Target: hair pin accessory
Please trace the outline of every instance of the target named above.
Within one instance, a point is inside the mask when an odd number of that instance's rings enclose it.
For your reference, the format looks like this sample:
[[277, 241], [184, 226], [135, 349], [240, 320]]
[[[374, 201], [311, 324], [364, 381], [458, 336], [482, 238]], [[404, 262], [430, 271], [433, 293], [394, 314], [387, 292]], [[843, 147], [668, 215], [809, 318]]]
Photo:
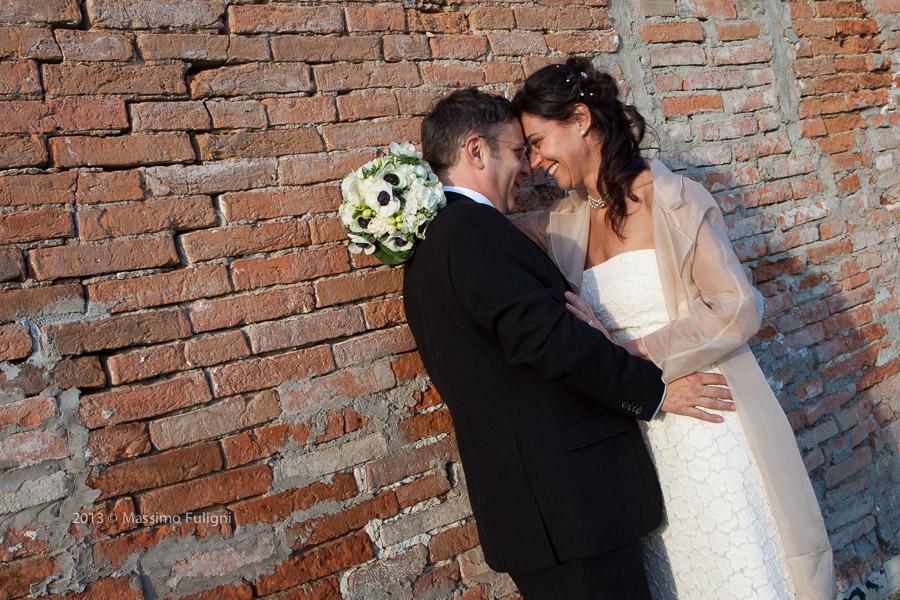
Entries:
[[586, 73], [582, 71], [581, 73], [580, 71], [580, 75], [583, 79], [587, 79], [588, 77]]

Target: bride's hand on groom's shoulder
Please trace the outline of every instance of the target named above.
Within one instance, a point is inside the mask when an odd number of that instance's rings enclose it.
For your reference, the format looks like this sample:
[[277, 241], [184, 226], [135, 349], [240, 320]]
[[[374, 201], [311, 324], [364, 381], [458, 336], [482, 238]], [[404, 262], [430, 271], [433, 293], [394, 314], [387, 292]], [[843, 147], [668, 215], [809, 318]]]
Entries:
[[717, 373], [703, 373], [697, 372], [672, 381], [667, 384], [665, 397], [661, 409], [663, 411], [690, 417], [714, 423], [723, 423], [722, 416], [709, 413], [702, 409], [721, 411], [735, 411], [735, 405], [732, 401], [732, 395], [723, 376]]

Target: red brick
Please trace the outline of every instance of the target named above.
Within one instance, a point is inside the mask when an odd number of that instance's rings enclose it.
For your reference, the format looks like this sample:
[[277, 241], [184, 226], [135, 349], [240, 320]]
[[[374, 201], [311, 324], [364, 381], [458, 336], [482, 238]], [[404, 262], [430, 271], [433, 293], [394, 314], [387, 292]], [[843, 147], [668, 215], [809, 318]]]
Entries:
[[210, 369], [214, 395], [220, 397], [276, 386], [287, 381], [304, 379], [308, 377], [325, 373], [333, 369], [335, 364], [328, 345], [323, 345], [292, 352], [232, 363]]
[[685, 74], [682, 81], [681, 89], [686, 90], [714, 89], [719, 90], [738, 88], [745, 86], [743, 74], [739, 71], [730, 70], [728, 71], [714, 72], [698, 71], [690, 71]]
[[50, 150], [55, 164], [62, 167], [85, 166], [105, 166], [114, 167], [191, 162], [195, 160], [195, 154], [188, 135], [183, 133], [160, 133], [156, 134], [104, 137], [80, 136], [71, 136], [55, 137], [50, 139]]
[[297, 189], [260, 190], [222, 194], [220, 202], [224, 216], [228, 222], [245, 221], [255, 221], [274, 218], [336, 211], [340, 204], [340, 189], [336, 186], [316, 186]]
[[302, 550], [363, 528], [369, 522], [376, 519], [387, 519], [396, 515], [399, 511], [397, 498], [392, 490], [380, 494], [372, 499], [350, 507], [336, 514], [330, 514], [294, 525], [289, 528], [288, 535], [298, 537], [291, 547], [295, 550]]
[[451, 431], [453, 427], [450, 415], [448, 409], [441, 409], [436, 411], [419, 414], [401, 421], [398, 424], [398, 428], [404, 436], [405, 441], [410, 443]]
[[26, 0], [5, 0], [0, 9], [0, 22], [23, 24], [29, 24], [34, 22], [51, 23], [70, 25], [77, 25], [81, 20], [81, 13], [77, 0], [47, 0], [37, 3]]
[[747, 22], [720, 24], [716, 24], [716, 30], [720, 41], [735, 41], [749, 39], [758, 37], [760, 33], [760, 28], [758, 24], [753, 22]]
[[290, 221], [276, 221], [246, 225], [238, 225], [221, 228], [197, 231], [180, 235], [185, 255], [191, 263], [232, 256], [271, 251], [307, 245], [311, 242], [307, 222], [291, 219]]
[[[275, 64], [255, 63], [246, 65], [225, 66], [215, 69], [202, 71], [190, 79], [190, 96], [195, 99], [208, 97], [282, 93], [312, 92], [314, 88], [308, 67], [303, 63], [287, 64]], [[271, 9], [266, 5], [265, 10]]]
[[455, 87], [478, 86], [485, 84], [485, 73], [482, 67], [471, 67], [452, 62], [444, 63], [424, 63], [421, 68], [423, 81], [428, 85], [455, 88]]
[[209, 388], [202, 374], [196, 373], [145, 386], [118, 389], [82, 397], [79, 412], [79, 422], [88, 428], [93, 429], [160, 415], [181, 408], [206, 402], [211, 399]]
[[73, 203], [75, 199], [75, 172], [62, 172], [53, 174], [15, 175], [0, 178], [0, 206], [12, 206]]
[[357, 489], [354, 479], [350, 474], [338, 473], [333, 476], [331, 482], [318, 482], [303, 488], [294, 488], [287, 491], [257, 499], [250, 500], [230, 505], [229, 509], [234, 516], [234, 523], [238, 526], [245, 526], [255, 523], [274, 523], [286, 520], [298, 511], [304, 511], [319, 503], [330, 501], [345, 501], [357, 495]]
[[517, 28], [528, 30], [541, 30], [552, 31], [581, 29], [596, 30], [609, 28], [609, 19], [605, 10], [582, 7], [568, 7], [554, 8], [543, 6], [530, 7], [526, 6], [518, 6], [513, 8]]
[[826, 261], [831, 257], [844, 255], [852, 253], [853, 249], [852, 244], [849, 239], [844, 238], [838, 241], [806, 250], [807, 257], [810, 262], [818, 264]]
[[407, 326], [402, 326], [397, 328], [382, 330], [335, 344], [334, 349], [334, 356], [338, 369], [349, 365], [377, 359], [389, 355], [412, 350], [415, 346], [415, 342]]
[[0, 539], [3, 539], [4, 544], [0, 549], [0, 561], [7, 563], [19, 558], [41, 554], [46, 554], [47, 546], [46, 542], [38, 538], [37, 528], [34, 524], [30, 524], [21, 529], [8, 529], [4, 531], [0, 531]]
[[704, 38], [702, 28], [699, 22], [694, 21], [692, 22], [673, 22], [638, 26], [638, 32], [646, 43], [669, 43], [689, 41], [702, 42]]
[[166, 34], [144, 34], [138, 35], [136, 41], [144, 60], [151, 61], [185, 60], [190, 61], [225, 61], [228, 57], [229, 44], [236, 38], [221, 35], [164, 33]]
[[691, 11], [691, 15], [703, 19], [703, 18], [718, 17], [728, 19], [733, 19], [737, 18], [737, 13], [734, 2], [723, 0], [688, 0], [687, 3]]
[[95, 275], [105, 273], [169, 266], [178, 264], [179, 260], [171, 238], [143, 238], [141, 239], [116, 241], [100, 244], [73, 246], [59, 246], [29, 251], [29, 258], [37, 280], [42, 280]]
[[398, 291], [402, 285], [402, 271], [395, 269], [389, 269], [360, 274], [353, 274], [320, 281], [316, 285], [317, 306], [324, 307], [371, 297]]
[[188, 480], [222, 469], [222, 456], [216, 441], [135, 459], [107, 467], [98, 474], [90, 474], [87, 479], [87, 485], [101, 491], [99, 500]]
[[3, 598], [9, 599], [25, 597], [30, 594], [30, 586], [43, 581], [57, 572], [55, 561], [52, 557], [39, 557], [0, 565], [0, 580], [4, 581]]
[[50, 382], [62, 389], [69, 389], [74, 387], [83, 388], [97, 388], [106, 386], [106, 377], [99, 360], [95, 357], [80, 357], [82, 358], [66, 359], [57, 362], [50, 376]]
[[28, 330], [18, 325], [10, 324], [11, 325], [0, 326], [0, 360], [14, 360], [26, 357], [31, 353], [32, 347], [32, 342]]
[[92, 303], [97, 303], [113, 313], [137, 309], [176, 303], [199, 298], [207, 298], [225, 294], [231, 290], [225, 265], [208, 265], [146, 276], [123, 279], [115, 279], [87, 286], [87, 291]]
[[129, 126], [124, 100], [72, 99], [42, 101], [10, 101], [5, 104], [6, 109], [0, 116], [0, 132], [13, 133], [54, 133], [77, 132], [96, 130], [127, 130]]
[[219, 586], [203, 592], [182, 597], [181, 600], [251, 600], [253, 597], [253, 589], [251, 584], [246, 581], [237, 586], [229, 585]]
[[194, 330], [198, 333], [250, 323], [283, 317], [292, 314], [307, 312], [313, 308], [314, 304], [312, 287], [307, 284], [298, 284], [254, 294], [248, 294], [210, 301], [203, 301], [190, 306], [190, 316]]
[[79, 172], [75, 196], [78, 204], [96, 204], [142, 200], [144, 195], [139, 172], [132, 169], [131, 171], [93, 172]]
[[57, 29], [56, 38], [59, 44], [66, 62], [87, 61], [95, 62], [106, 61], [131, 62], [135, 60], [135, 55], [132, 41], [123, 35], [104, 32], [61, 29]]
[[830, 488], [844, 481], [851, 476], [872, 463], [872, 453], [870, 448], [863, 447], [859, 449], [849, 458], [828, 469], [824, 475], [824, 480], [826, 487]]
[[127, 423], [123, 425], [90, 432], [88, 445], [85, 451], [85, 458], [88, 465], [96, 465], [107, 464], [128, 458], [148, 453], [152, 450], [147, 425], [143, 423]]
[[426, 12], [413, 9], [409, 9], [406, 13], [408, 30], [412, 32], [431, 33], [462, 33], [468, 31], [467, 21], [465, 15], [461, 12]]
[[[458, 563], [453, 562], [448, 564], [436, 567], [426, 572], [417, 579], [413, 585], [413, 592], [416, 597], [444, 597], [452, 592], [459, 584], [460, 576], [460, 568]], [[474, 592], [474, 588], [470, 588], [464, 596], [468, 600], [473, 600], [472, 595]], [[485, 594], [483, 598], [488, 598]]]
[[731, 98], [731, 102], [732, 112], [736, 114], [764, 109], [773, 107], [777, 104], [778, 100], [775, 90], [770, 88], [761, 91], [744, 93], [735, 96]]
[[222, 450], [228, 468], [249, 463], [270, 456], [289, 444], [299, 447], [305, 446], [310, 436], [309, 428], [304, 425], [282, 423], [255, 429], [221, 440]]
[[39, 464], [50, 460], [70, 458], [67, 441], [63, 438], [46, 431], [33, 430], [11, 435], [5, 439], [0, 450], [0, 460], [6, 465], [16, 468], [22, 468]]
[[403, 7], [398, 4], [381, 3], [377, 6], [346, 6], [344, 9], [348, 31], [352, 33], [357, 32], [396, 31], [406, 31], [406, 16]]
[[244, 132], [220, 134], [203, 134], [195, 137], [201, 160], [207, 161], [234, 158], [250, 158], [319, 152], [324, 148], [319, 134], [312, 128], [284, 130], [272, 130], [260, 132]]
[[220, 25], [219, 20], [224, 14], [224, 2], [220, 0], [141, 0], [140, 10], [136, 10], [133, 2], [118, 0], [92, 0], [86, 8], [92, 27], [118, 29], [173, 29], [182, 27], [187, 28], [216, 28]]
[[351, 307], [347, 309], [321, 312], [285, 320], [273, 321], [251, 326], [247, 331], [253, 352], [258, 354], [293, 347], [298, 347], [326, 340], [350, 336], [365, 330], [362, 312], [358, 307]]
[[0, 430], [12, 423], [21, 427], [35, 427], [50, 418], [59, 414], [55, 400], [49, 397], [39, 396], [24, 399], [11, 403], [0, 405]]
[[334, 98], [328, 97], [314, 97], [310, 98], [268, 98], [263, 101], [269, 121], [272, 125], [298, 125], [316, 123], [325, 123], [337, 120], [337, 113]]
[[156, 420], [150, 424], [150, 435], [155, 448], [164, 449], [181, 446], [219, 437], [243, 429], [256, 426], [272, 419], [280, 413], [280, 408], [277, 393], [273, 390], [267, 390], [251, 396], [240, 396], [231, 398], [190, 411]]
[[190, 336], [191, 330], [186, 311], [179, 309], [172, 309], [127, 315], [123, 315], [88, 321], [81, 321], [47, 326], [43, 331], [49, 336], [57, 350], [64, 355], [87, 353], [139, 344], [146, 344]]
[[184, 80], [184, 67], [179, 65], [129, 65], [73, 64], [59, 65], [49, 64], [43, 66], [43, 79], [47, 97], [74, 96], [113, 96], [144, 97], [181, 96], [187, 92]]
[[166, 345], [149, 347], [111, 356], [106, 359], [106, 365], [113, 385], [141, 380], [169, 373], [218, 364], [250, 355], [250, 349], [242, 332], [235, 331]]
[[400, 87], [412, 87], [420, 84], [421, 80], [415, 65], [407, 62], [397, 63], [371, 63], [332, 65], [317, 66], [313, 68], [316, 82], [320, 90], [324, 92], [335, 91], [349, 91], [377, 87], [391, 88]]
[[256, 583], [257, 594], [266, 594], [285, 589], [333, 574], [370, 560], [375, 556], [371, 540], [365, 532], [358, 532], [351, 535], [328, 542], [305, 553], [289, 559], [275, 567], [274, 572], [261, 575]]
[[790, 152], [792, 148], [789, 138], [786, 136], [779, 136], [774, 138], [769, 137], [761, 140], [757, 140], [742, 143], [735, 151], [735, 159], [741, 162], [750, 161], [748, 160], [769, 156], [775, 154], [785, 154]]
[[0, 251], [0, 281], [9, 281], [16, 280], [20, 281], [25, 279], [25, 260], [20, 252], [14, 248], [2, 248]]
[[827, 132], [832, 135], [836, 133], [853, 130], [851, 129], [865, 128], [866, 124], [860, 115], [854, 113], [823, 119]]
[[439, 59], [483, 60], [487, 54], [488, 46], [486, 37], [475, 35], [449, 34], [432, 37], [429, 40], [431, 51], [433, 58]]
[[340, 61], [373, 61], [381, 58], [381, 44], [378, 36], [327, 36], [279, 35], [271, 38], [270, 42], [273, 56], [276, 62], [289, 62], [322, 63]]
[[715, 112], [724, 110], [723, 101], [721, 95], [697, 95], [693, 96], [668, 97], [662, 99], [664, 116], [685, 115], [690, 115], [705, 112]]
[[547, 46], [541, 34], [536, 32], [516, 31], [509, 32], [493, 32], [488, 34], [491, 50], [494, 56], [511, 56], [534, 55], [544, 55], [547, 51]]
[[479, 545], [478, 533], [474, 521], [466, 524], [460, 525], [434, 535], [429, 543], [429, 558], [431, 562], [437, 563], [459, 555]]
[[210, 129], [212, 125], [211, 117], [204, 103], [193, 101], [178, 101], [174, 102], [144, 102], [131, 105], [131, 113], [133, 121], [133, 128], [135, 132], [151, 131], [189, 131]]
[[484, 30], [513, 29], [516, 25], [514, 13], [511, 8], [496, 6], [477, 6], [468, 14], [468, 22], [471, 28], [475, 30]]
[[420, 374], [425, 374], [425, 370], [418, 352], [411, 352], [402, 354], [395, 358], [391, 365], [392, 370], [393, 370], [398, 381], [406, 380], [414, 377]]
[[43, 136], [0, 136], [0, 169], [35, 167], [44, 167], [48, 161], [48, 155]]
[[340, 155], [336, 154], [319, 157], [286, 158], [279, 161], [279, 181], [282, 185], [297, 186], [336, 180], [361, 166], [373, 158], [371, 152], [358, 152], [349, 154]]
[[137, 204], [125, 204], [78, 211], [79, 235], [82, 239], [92, 241], [101, 239], [167, 231], [179, 231], [212, 226], [217, 224], [217, 217], [210, 196], [194, 196], [190, 197], [153, 200], [147, 200]]
[[[264, 103], [257, 101], [223, 100], [209, 100], [203, 103], [212, 118], [213, 129], [265, 129], [268, 125]], [[253, 136], [249, 136], [245, 138], [235, 138], [235, 141], [241, 145], [240, 152], [246, 152], [264, 147], [264, 140]], [[209, 148], [216, 149], [228, 134], [223, 135], [212, 139], [214, 143], [209, 144]]]
[[0, 292], [0, 322], [11, 321], [24, 316], [34, 316], [59, 312], [80, 312], [84, 310], [84, 302], [80, 285], [59, 285], [11, 290]]
[[139, 514], [146, 518], [158, 515], [176, 515], [261, 494], [269, 490], [272, 480], [272, 472], [268, 465], [255, 465], [204, 477], [156, 490], [137, 496]]
[[187, 166], [181, 165], [165, 167], [150, 167], [144, 170], [145, 180], [149, 193], [154, 196], [214, 195], [222, 192], [273, 186], [276, 182], [278, 165], [275, 159], [259, 159], [255, 160], [240, 160]]
[[42, 92], [40, 76], [36, 61], [13, 61], [0, 63], [0, 96], [7, 96], [12, 100], [25, 97], [38, 95]]
[[347, 248], [341, 245], [293, 253], [273, 258], [261, 259], [237, 260], [231, 264], [233, 281], [237, 291], [272, 285], [291, 283], [333, 274], [346, 272], [350, 269]]
[[320, 406], [325, 406], [337, 398], [356, 398], [365, 394], [382, 392], [394, 387], [396, 380], [391, 370], [385, 364], [372, 367], [361, 367], [342, 370], [302, 382], [282, 392], [282, 407], [285, 414], [289, 415], [319, 411]]
[[407, 508], [425, 500], [440, 496], [452, 489], [452, 485], [445, 474], [441, 472], [424, 476], [404, 485], [398, 487], [395, 491], [399, 504], [401, 508]]
[[282, 6], [246, 5], [248, 6], [230, 6], [228, 10], [228, 20], [229, 28], [232, 33], [243, 34], [297, 32], [304, 33], [344, 33], [344, 22], [342, 10], [337, 6], [328, 6], [310, 7], [286, 5]]

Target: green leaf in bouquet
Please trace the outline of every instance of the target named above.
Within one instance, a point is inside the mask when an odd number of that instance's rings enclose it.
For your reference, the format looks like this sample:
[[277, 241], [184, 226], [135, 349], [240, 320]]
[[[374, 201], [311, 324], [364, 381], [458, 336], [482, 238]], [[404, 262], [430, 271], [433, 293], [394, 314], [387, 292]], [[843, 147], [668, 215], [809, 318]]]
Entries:
[[372, 254], [384, 264], [389, 265], [395, 265], [400, 264], [407, 260], [412, 255], [412, 249], [402, 252], [395, 252], [385, 247], [381, 244], [377, 244], [376, 251]]

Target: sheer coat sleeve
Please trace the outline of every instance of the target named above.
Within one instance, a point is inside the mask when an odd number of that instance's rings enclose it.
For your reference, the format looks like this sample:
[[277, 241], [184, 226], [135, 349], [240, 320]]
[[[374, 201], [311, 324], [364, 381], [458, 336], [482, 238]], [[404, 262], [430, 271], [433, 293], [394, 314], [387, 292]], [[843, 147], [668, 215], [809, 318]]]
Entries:
[[642, 338], [649, 357], [663, 372], [663, 380], [667, 383], [705, 367], [745, 344], [759, 329], [763, 314], [762, 296], [749, 282], [733, 249], [726, 230], [722, 214], [711, 195], [696, 182], [685, 179], [681, 207], [666, 214], [666, 223], [681, 235], [687, 234], [693, 237], [693, 249], [681, 269], [680, 279], [684, 289], [678, 295], [688, 306], [687, 314]]

